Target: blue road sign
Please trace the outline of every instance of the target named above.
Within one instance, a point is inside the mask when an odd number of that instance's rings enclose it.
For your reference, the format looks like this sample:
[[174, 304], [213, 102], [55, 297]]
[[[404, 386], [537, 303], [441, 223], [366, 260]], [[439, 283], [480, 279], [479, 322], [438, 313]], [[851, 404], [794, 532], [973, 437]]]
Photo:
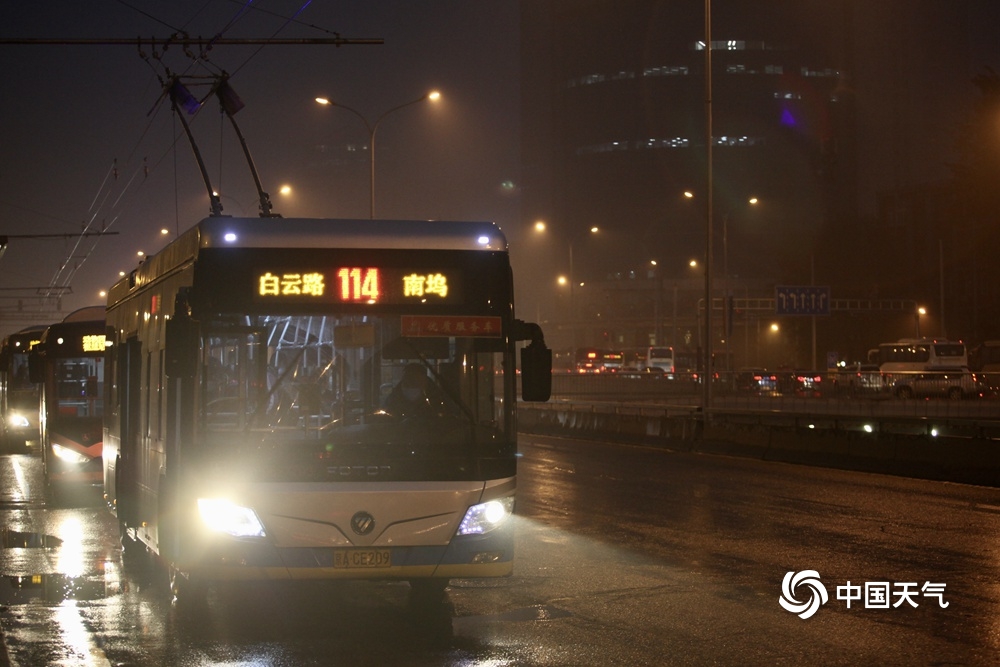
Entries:
[[830, 315], [830, 288], [826, 286], [775, 286], [775, 307], [776, 315]]

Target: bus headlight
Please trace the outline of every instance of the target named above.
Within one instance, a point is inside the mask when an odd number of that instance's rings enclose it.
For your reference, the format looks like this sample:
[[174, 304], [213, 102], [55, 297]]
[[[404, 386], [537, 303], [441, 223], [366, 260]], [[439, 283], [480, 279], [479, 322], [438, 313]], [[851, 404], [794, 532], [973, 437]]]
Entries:
[[77, 465], [82, 465], [88, 463], [91, 459], [91, 458], [72, 449], [56, 444], [52, 444], [52, 453], [64, 462]]
[[7, 421], [9, 426], [17, 428], [26, 428], [30, 426], [29, 420], [22, 413], [13, 412], [8, 414]]
[[492, 531], [501, 525], [513, 513], [514, 497], [506, 497], [471, 506], [467, 511], [457, 531], [457, 535], [483, 534]]
[[265, 537], [265, 532], [263, 526], [255, 512], [250, 508], [237, 505], [228, 500], [216, 498], [199, 498], [197, 502], [200, 516], [206, 527], [215, 532], [219, 532], [236, 537]]

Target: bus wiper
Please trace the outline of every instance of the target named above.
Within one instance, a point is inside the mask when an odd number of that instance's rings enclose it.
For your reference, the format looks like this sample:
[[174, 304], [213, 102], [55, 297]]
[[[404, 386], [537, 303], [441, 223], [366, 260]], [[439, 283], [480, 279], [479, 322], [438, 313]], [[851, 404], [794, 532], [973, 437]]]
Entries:
[[289, 376], [296, 368], [305, 351], [305, 347], [301, 347], [296, 353], [294, 357], [274, 383], [268, 390], [262, 401], [260, 401], [251, 419], [247, 421], [245, 429], [248, 432], [256, 422], [257, 423], [261, 416], [267, 413], [270, 402], [275, 393], [282, 385]]
[[457, 405], [464, 414], [472, 429], [473, 435], [475, 432], [476, 418], [471, 410], [454, 391], [443, 378], [429, 362], [412, 341], [404, 337], [398, 340], [400, 340], [412, 350], [423, 365], [430, 372], [434, 379], [436, 384], [453, 404]]

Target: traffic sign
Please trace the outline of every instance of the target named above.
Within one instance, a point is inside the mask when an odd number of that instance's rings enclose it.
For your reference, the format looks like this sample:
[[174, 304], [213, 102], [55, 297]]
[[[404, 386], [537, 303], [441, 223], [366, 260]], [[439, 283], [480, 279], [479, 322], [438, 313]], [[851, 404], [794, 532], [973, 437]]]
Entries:
[[831, 302], [830, 295], [830, 288], [826, 286], [775, 286], [775, 309], [776, 315], [829, 315]]

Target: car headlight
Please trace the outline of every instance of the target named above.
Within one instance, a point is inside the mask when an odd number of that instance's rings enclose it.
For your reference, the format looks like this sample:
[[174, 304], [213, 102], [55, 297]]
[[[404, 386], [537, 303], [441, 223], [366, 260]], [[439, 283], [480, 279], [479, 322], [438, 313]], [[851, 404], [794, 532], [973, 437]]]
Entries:
[[457, 531], [457, 535], [484, 534], [497, 528], [513, 513], [514, 497], [510, 496], [471, 506], [467, 511]]
[[28, 418], [20, 413], [15, 412], [8, 415], [7, 419], [9, 426], [19, 428], [26, 428], [30, 426]]
[[80, 465], [90, 462], [91, 458], [75, 450], [56, 444], [52, 444], [52, 451], [54, 455], [63, 461], [72, 464]]
[[227, 534], [236, 537], [265, 537], [265, 532], [263, 526], [255, 512], [250, 508], [237, 505], [228, 500], [216, 498], [199, 498], [197, 502], [200, 515], [206, 527], [213, 531]]

